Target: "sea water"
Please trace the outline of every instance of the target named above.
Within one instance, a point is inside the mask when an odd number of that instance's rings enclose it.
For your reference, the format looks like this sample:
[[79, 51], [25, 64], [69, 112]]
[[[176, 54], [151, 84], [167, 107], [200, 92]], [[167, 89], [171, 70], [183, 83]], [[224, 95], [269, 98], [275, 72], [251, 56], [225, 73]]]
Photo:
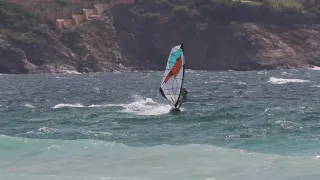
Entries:
[[320, 71], [316, 69], [297, 69], [293, 70], [252, 71], [243, 72], [229, 71], [186, 71], [185, 85], [188, 90], [188, 100], [184, 105], [180, 114], [170, 114], [170, 105], [157, 91], [164, 72], [106, 73], [72, 74], [0, 75], [0, 180], [143, 180], [287, 180], [320, 180]]

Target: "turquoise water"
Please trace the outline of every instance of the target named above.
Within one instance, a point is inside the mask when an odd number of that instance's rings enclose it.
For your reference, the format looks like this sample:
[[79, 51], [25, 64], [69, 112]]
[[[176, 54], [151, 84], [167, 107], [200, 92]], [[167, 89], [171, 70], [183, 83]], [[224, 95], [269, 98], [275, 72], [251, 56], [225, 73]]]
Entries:
[[160, 96], [158, 88], [164, 72], [115, 73], [36, 75], [0, 75], [0, 179], [11, 180], [32, 180], [36, 179], [69, 180], [129, 179], [142, 180], [150, 179], [231, 180], [251, 179], [256, 180], [290, 180], [294, 179], [315, 180], [320, 179], [320, 105], [320, 71], [315, 69], [302, 69], [298, 70], [283, 70], [240, 72], [229, 71], [215, 72], [197, 71], [187, 70], [185, 83], [188, 90], [188, 100], [182, 109], [182, 113], [174, 115], [169, 113], [170, 107], [165, 99]]

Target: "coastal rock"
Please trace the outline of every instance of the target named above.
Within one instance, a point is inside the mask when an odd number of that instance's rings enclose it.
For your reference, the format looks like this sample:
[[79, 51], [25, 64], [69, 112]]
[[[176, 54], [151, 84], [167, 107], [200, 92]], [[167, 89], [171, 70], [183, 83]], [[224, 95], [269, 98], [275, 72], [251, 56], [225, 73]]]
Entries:
[[24, 52], [24, 51], [19, 48], [14, 47], [5, 40], [3, 35], [1, 35], [0, 38], [0, 72], [3, 73], [27, 73], [29, 69], [34, 69], [35, 67], [36, 66], [29, 62], [28, 61]]
[[302, 22], [313, 23], [310, 19], [296, 14], [282, 15], [275, 13], [261, 12], [255, 9], [240, 5], [233, 6], [227, 11], [229, 6], [220, 5], [214, 10], [210, 10], [209, 6], [205, 5], [197, 10], [188, 8], [182, 4], [176, 5], [168, 1], [151, 1], [141, 0], [134, 4], [120, 5], [104, 11], [103, 15], [89, 17], [91, 20], [78, 25], [68, 27], [62, 30], [56, 30], [53, 26], [31, 12], [24, 10], [21, 5], [6, 3], [0, 11], [0, 73], [55, 73], [128, 71], [149, 69], [156, 70], [163, 70], [172, 46], [179, 44], [184, 44], [187, 69], [224, 70], [258, 70], [280, 68], [292, 68], [320, 66], [320, 30], [309, 26], [297, 28], [293, 23]]
[[186, 64], [187, 68], [194, 69], [221, 70], [257, 70], [279, 68], [288, 68], [309, 67], [320, 64], [320, 53], [316, 50], [320, 40], [319, 35], [320, 31], [312, 28], [299, 28], [287, 27], [264, 22], [238, 22], [232, 21], [228, 22], [206, 21], [200, 17], [192, 18], [186, 13], [171, 14], [165, 11], [173, 12], [173, 10], [151, 6], [152, 2], [130, 8], [124, 6], [116, 7], [112, 9], [118, 36], [118, 40], [122, 54], [132, 61], [141, 61], [140, 65], [155, 69], [164, 69], [171, 47], [182, 42], [185, 46]]
[[25, 9], [20, 5], [8, 3], [1, 3], [3, 9], [0, 9], [0, 38], [1, 42], [0, 49], [0, 73], [59, 73], [82, 72], [115, 71], [127, 71], [130, 69], [124, 66], [126, 59], [121, 55], [119, 47], [116, 41], [116, 31], [113, 26], [113, 16], [110, 14], [106, 14], [78, 26], [74, 26], [60, 31], [56, 30], [49, 24], [39, 17]]
[[127, 59], [122, 56], [120, 49], [116, 40], [116, 31], [113, 25], [113, 16], [107, 11], [104, 15], [87, 22], [76, 28], [68, 30], [63, 31], [61, 36], [60, 41], [73, 52], [76, 56], [79, 71], [85, 71], [95, 72], [108, 71], [106, 72], [115, 71], [126, 71], [130, 70], [123, 65], [127, 63]]

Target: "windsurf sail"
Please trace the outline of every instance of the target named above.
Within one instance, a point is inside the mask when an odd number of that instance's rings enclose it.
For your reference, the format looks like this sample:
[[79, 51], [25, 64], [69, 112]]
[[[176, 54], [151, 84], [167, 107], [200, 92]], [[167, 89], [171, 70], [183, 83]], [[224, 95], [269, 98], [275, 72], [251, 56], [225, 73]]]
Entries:
[[169, 101], [173, 107], [177, 108], [180, 104], [179, 101], [181, 94], [181, 89], [183, 85], [184, 78], [184, 74], [185, 68], [184, 70], [185, 60], [184, 53], [183, 44], [172, 47], [166, 66], [163, 79], [162, 80], [159, 91], [160, 91], [161, 95]]

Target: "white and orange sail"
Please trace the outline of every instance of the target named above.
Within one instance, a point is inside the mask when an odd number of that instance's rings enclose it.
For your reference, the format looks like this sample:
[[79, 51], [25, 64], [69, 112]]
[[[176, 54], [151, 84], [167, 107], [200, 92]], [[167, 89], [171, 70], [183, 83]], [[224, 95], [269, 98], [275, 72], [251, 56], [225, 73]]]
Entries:
[[184, 53], [183, 44], [172, 47], [166, 66], [166, 67], [162, 81], [159, 89], [162, 96], [168, 100], [174, 108], [179, 108], [179, 102], [181, 94], [181, 90], [183, 85], [184, 78], [185, 64], [185, 58]]

